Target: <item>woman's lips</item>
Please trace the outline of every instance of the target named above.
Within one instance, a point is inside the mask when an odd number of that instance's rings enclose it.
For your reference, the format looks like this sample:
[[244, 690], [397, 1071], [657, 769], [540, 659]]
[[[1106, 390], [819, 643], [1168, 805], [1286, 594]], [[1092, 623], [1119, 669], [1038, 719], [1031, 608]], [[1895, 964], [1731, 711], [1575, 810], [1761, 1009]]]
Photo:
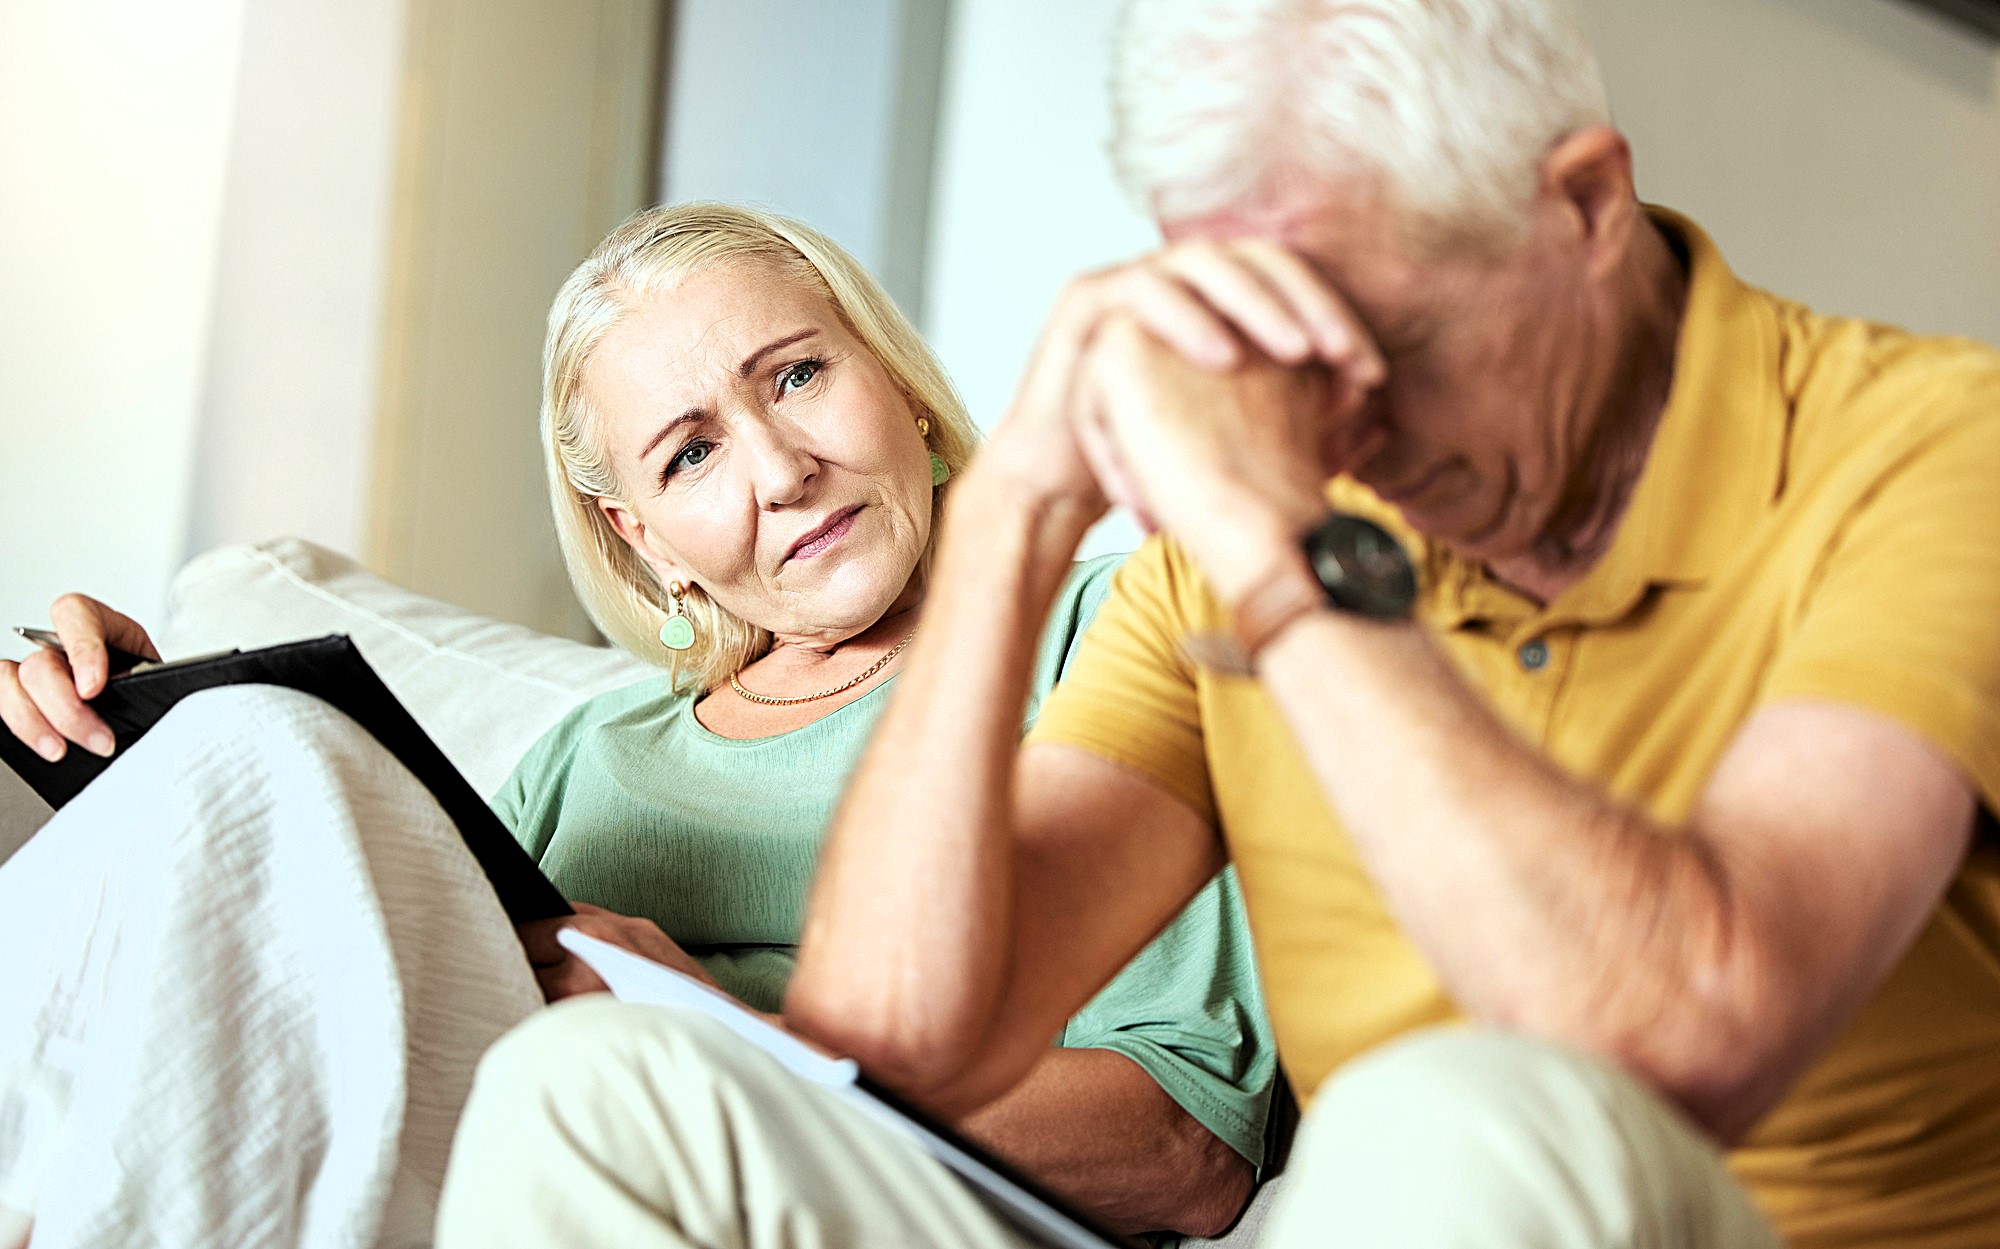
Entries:
[[788, 554], [787, 559], [809, 559], [821, 554], [843, 538], [852, 528], [854, 518], [861, 509], [859, 505], [854, 505], [837, 513], [825, 524], [803, 537]]

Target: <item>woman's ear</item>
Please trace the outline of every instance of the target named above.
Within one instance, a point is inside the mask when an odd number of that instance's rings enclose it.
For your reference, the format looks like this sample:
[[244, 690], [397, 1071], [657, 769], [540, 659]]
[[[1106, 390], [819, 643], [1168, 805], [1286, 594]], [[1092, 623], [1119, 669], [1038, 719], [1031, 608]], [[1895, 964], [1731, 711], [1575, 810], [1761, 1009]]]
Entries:
[[689, 581], [687, 575], [677, 564], [655, 550], [648, 540], [648, 531], [644, 522], [620, 501], [601, 496], [594, 500], [615, 532], [653, 571], [663, 585], [673, 581]]

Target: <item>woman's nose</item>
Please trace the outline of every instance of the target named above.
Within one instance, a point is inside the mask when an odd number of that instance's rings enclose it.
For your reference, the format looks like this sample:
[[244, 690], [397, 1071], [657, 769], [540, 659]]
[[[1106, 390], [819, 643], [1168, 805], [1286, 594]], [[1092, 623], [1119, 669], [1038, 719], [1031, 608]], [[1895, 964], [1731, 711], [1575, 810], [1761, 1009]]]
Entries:
[[759, 506], [767, 510], [779, 508], [800, 502], [806, 495], [819, 469], [819, 462], [807, 449], [778, 430], [767, 430], [753, 444], [753, 485]]

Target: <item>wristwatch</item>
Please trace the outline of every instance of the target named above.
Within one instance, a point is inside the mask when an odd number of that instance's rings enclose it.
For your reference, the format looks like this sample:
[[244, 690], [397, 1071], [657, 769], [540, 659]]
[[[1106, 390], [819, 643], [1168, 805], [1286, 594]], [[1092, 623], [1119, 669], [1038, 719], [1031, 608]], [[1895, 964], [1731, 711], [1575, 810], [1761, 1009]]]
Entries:
[[1384, 528], [1360, 516], [1334, 512], [1308, 532], [1300, 543], [1298, 564], [1288, 559], [1233, 605], [1231, 612], [1233, 648], [1226, 654], [1205, 641], [1197, 658], [1211, 666], [1246, 674], [1253, 671], [1257, 655], [1300, 616], [1327, 607], [1383, 621], [1409, 620], [1418, 591], [1414, 565], [1400, 543]]
[[1302, 539], [1301, 547], [1331, 606], [1376, 619], [1401, 620], [1411, 617], [1417, 593], [1417, 581], [1412, 561], [1396, 538], [1378, 524], [1359, 516], [1334, 511]]

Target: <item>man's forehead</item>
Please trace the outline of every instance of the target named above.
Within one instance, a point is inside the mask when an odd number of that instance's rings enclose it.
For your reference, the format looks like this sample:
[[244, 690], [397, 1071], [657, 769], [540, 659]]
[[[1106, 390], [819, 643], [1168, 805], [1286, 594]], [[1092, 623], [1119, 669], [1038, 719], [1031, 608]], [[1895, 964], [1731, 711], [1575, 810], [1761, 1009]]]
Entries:
[[1193, 240], [1223, 241], [1253, 237], [1269, 237], [1290, 241], [1308, 230], [1314, 218], [1304, 204], [1274, 204], [1260, 201], [1238, 205], [1201, 217], [1164, 220], [1159, 223], [1164, 238], [1171, 243]]
[[1193, 240], [1224, 241], [1246, 238], [1273, 238], [1306, 255], [1324, 262], [1336, 262], [1349, 247], [1376, 249], [1396, 235], [1395, 222], [1382, 198], [1363, 187], [1318, 179], [1290, 178], [1267, 183], [1262, 189], [1221, 210], [1201, 216], [1159, 220], [1162, 236], [1171, 243]]

